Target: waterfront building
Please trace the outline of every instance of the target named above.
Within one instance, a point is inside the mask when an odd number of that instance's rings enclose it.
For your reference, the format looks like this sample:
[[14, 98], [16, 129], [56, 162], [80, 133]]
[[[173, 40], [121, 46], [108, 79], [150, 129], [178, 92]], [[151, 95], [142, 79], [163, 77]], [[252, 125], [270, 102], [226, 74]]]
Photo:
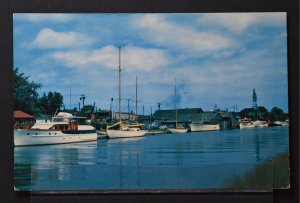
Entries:
[[135, 121], [136, 116], [133, 112], [129, 113], [125, 112], [127, 113], [123, 112], [119, 113], [120, 112], [114, 112], [113, 119], [118, 120], [122, 119], [121, 120]]
[[[204, 111], [200, 108], [190, 108], [186, 109], [178, 109], [178, 123], [188, 125], [192, 122], [208, 121], [211, 122], [219, 124], [221, 129], [228, 129], [237, 128], [238, 124], [238, 120], [235, 116], [234, 113], [225, 111]], [[175, 121], [175, 117], [174, 110], [158, 110], [153, 114], [153, 118], [154, 122], [163, 124], [169, 126], [170, 126], [174, 125]]]
[[91, 117], [91, 121], [94, 122], [110, 122], [112, 119], [112, 112], [109, 110], [99, 110], [99, 111], [92, 113]]
[[14, 112], [14, 129], [28, 129], [32, 126], [34, 125], [35, 121], [35, 117], [22, 111], [17, 110], [15, 111]]

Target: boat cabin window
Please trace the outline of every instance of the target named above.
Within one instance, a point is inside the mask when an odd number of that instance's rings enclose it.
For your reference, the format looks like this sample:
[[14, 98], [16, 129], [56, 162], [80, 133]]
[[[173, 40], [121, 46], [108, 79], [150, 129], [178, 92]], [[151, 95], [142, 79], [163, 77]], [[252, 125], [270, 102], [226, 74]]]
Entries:
[[54, 120], [52, 121], [57, 122], [68, 122], [68, 118], [58, 117], [56, 117], [52, 119]]
[[64, 130], [68, 130], [69, 128], [69, 126], [65, 124], [59, 124], [61, 125], [56, 125], [52, 127], [52, 130], [59, 130], [63, 131]]

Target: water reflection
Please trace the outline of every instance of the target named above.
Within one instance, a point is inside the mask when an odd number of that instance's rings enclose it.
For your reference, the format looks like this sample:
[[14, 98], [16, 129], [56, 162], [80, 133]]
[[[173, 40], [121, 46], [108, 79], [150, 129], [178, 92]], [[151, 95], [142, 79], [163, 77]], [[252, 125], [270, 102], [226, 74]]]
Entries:
[[92, 164], [95, 159], [97, 146], [97, 142], [87, 142], [85, 143], [64, 144], [60, 145], [38, 146], [16, 147], [14, 149], [15, 165], [14, 169], [15, 173], [15, 186], [25, 190], [33, 188], [41, 183], [39, 182], [50, 180], [57, 180], [59, 181], [70, 180], [73, 172], [72, 165], [76, 164], [81, 165]]
[[96, 142], [34, 147], [15, 147], [15, 185], [20, 189], [53, 189], [179, 189], [220, 188], [229, 178], [252, 169], [256, 164], [277, 154], [288, 150], [288, 127], [272, 128], [246, 130], [236, 130], [215, 132], [159, 135], [124, 139], [101, 139]]

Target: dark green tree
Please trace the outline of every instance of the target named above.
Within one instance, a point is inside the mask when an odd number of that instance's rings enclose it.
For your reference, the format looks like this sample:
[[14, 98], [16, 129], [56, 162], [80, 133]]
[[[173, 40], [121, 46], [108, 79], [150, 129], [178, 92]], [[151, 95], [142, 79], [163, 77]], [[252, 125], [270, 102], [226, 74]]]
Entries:
[[258, 110], [258, 118], [261, 120], [267, 120], [269, 115], [269, 114], [268, 110], [264, 107], [263, 106], [259, 106], [257, 110]]
[[262, 106], [260, 106], [256, 108], [245, 108], [242, 110], [241, 110], [240, 114], [242, 118], [251, 118], [253, 120], [267, 120], [269, 115], [269, 114], [268, 110], [264, 107]]
[[52, 92], [50, 91], [47, 96], [45, 92], [43, 95], [39, 100], [40, 108], [41, 106], [42, 113], [52, 115], [54, 115], [56, 111], [59, 111], [63, 103], [63, 97], [60, 93], [56, 92]]
[[13, 69], [13, 81], [14, 87], [13, 89], [14, 107], [15, 110], [21, 110], [25, 112], [33, 115], [36, 116], [38, 115], [40, 111], [39, 104], [39, 96], [37, 90], [41, 88], [41, 84], [29, 81], [29, 76], [25, 76], [24, 73], [20, 73], [18, 68]]
[[255, 114], [255, 110], [252, 108], [243, 108], [245, 109], [241, 110], [240, 114], [241, 118], [251, 118], [253, 121]]
[[270, 115], [271, 120], [274, 121], [283, 121], [285, 120], [284, 111], [281, 109], [277, 107], [273, 107], [271, 110]]

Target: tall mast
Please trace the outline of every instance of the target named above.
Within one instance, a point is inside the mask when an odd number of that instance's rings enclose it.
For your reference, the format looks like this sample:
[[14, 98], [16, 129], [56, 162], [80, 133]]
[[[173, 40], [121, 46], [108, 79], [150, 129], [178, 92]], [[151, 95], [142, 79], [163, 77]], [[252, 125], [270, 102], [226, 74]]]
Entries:
[[175, 103], [175, 110], [176, 124], [176, 128], [178, 128], [178, 117], [177, 112], [176, 99], [176, 77], [175, 79], [175, 99], [174, 97]]
[[137, 75], [136, 78], [136, 126], [138, 123], [138, 115], [137, 108], [138, 110], [137, 105], [138, 101], [137, 100], [137, 95], [138, 97], [137, 90], [138, 90], [137, 87]]
[[119, 47], [119, 120], [121, 123], [121, 47]]

